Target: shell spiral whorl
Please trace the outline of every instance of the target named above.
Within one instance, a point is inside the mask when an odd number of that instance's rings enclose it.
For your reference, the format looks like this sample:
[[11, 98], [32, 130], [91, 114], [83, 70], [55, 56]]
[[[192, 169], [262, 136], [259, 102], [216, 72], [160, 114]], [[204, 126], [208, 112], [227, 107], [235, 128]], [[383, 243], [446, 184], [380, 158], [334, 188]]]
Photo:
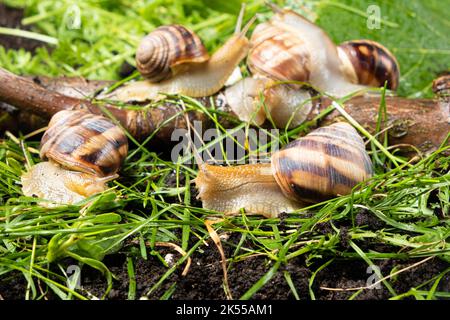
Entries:
[[273, 154], [272, 159], [272, 171], [275, 178], [286, 197], [307, 202], [315, 202], [350, 193], [354, 186], [370, 177], [373, 173], [371, 161], [366, 152], [363, 141], [354, 128], [346, 123], [337, 123], [326, 127], [320, 128], [305, 136], [290, 143], [283, 149]]
[[268, 23], [264, 23], [257, 26], [254, 31], [251, 38], [252, 48], [250, 51], [247, 62], [252, 74], [261, 74], [277, 80], [306, 81], [310, 78], [310, 54], [306, 43], [300, 38], [294, 36], [288, 32]]
[[195, 33], [180, 25], [160, 26], [142, 39], [138, 47], [136, 54], [136, 62], [137, 68], [143, 77], [153, 82], [157, 82], [165, 79], [172, 75], [173, 69], [181, 64], [188, 63], [199, 63], [207, 61], [209, 58], [207, 51], [199, 37]]
[[128, 152], [128, 143], [127, 138], [122, 129], [114, 124], [108, 119], [99, 115], [94, 115], [86, 111], [80, 110], [65, 110], [61, 111], [54, 115], [49, 124], [49, 126], [41, 141], [40, 156], [43, 160], [50, 159], [71, 170], [92, 174], [98, 176], [109, 176], [115, 174], [119, 169]]
[[338, 50], [339, 56], [343, 64], [344, 72], [354, 83], [378, 87], [382, 87], [387, 80], [387, 89], [396, 90], [399, 84], [400, 70], [399, 65], [394, 55], [385, 47], [379, 43], [369, 40], [353, 40], [345, 42], [338, 46]]

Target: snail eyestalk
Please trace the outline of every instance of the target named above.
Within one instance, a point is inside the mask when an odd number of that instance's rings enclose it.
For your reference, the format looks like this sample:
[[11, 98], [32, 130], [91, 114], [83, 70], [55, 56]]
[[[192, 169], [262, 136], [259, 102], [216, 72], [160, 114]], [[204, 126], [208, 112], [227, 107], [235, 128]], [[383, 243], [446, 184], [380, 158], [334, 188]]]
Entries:
[[236, 35], [240, 33], [241, 31], [242, 24], [245, 12], [246, 4], [244, 3], [242, 3], [241, 9], [239, 13], [239, 14], [235, 28], [234, 34]]

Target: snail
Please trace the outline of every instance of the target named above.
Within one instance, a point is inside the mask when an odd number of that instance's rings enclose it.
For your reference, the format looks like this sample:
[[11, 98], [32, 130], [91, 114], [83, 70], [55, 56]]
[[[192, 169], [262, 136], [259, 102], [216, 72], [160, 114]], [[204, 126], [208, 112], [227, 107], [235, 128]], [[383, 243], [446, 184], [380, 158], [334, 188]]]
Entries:
[[242, 208], [249, 214], [261, 214], [267, 217], [275, 217], [281, 212], [291, 212], [309, 203], [319, 202], [340, 195], [349, 194], [356, 185], [371, 177], [373, 173], [372, 165], [362, 139], [353, 127], [347, 123], [342, 122], [319, 128], [305, 136], [290, 143], [280, 150], [272, 154], [270, 163], [253, 164], [225, 167], [206, 164], [201, 164], [195, 182], [199, 192], [198, 196], [201, 200], [204, 208], [232, 215], [238, 213]]
[[45, 161], [35, 165], [21, 177], [22, 189], [26, 196], [36, 196], [60, 204], [72, 204], [92, 195], [103, 191], [107, 189], [106, 183], [118, 177], [117, 173], [128, 152], [128, 142], [125, 133], [108, 119], [99, 115], [95, 115], [83, 110], [64, 110], [55, 114], [50, 121], [47, 129], [42, 138], [40, 148], [40, 158]]
[[399, 70], [398, 64], [394, 56], [382, 45], [370, 40], [351, 41], [344, 43], [337, 47], [323, 30], [318, 26], [291, 10], [283, 10], [272, 5], [275, 15], [267, 22], [257, 25], [250, 40], [252, 46], [247, 61], [249, 68], [253, 74], [262, 75], [275, 80], [306, 82], [312, 85], [315, 89], [337, 97], [342, 97], [360, 90], [368, 86], [384, 86], [384, 80], [388, 80], [388, 86], [393, 90], [398, 86]]
[[276, 14], [267, 22], [257, 25], [251, 37], [251, 48], [247, 61], [253, 76], [225, 90], [224, 95], [233, 112], [243, 121], [250, 121], [259, 126], [270, 117], [278, 128], [293, 128], [304, 122], [312, 108], [310, 92], [291, 82], [309, 82], [315, 89], [340, 97], [370, 86], [381, 87], [387, 80], [387, 88], [393, 90], [398, 87], [399, 77], [399, 65], [393, 54], [379, 43], [369, 40], [356, 40], [345, 42], [337, 47], [322, 29], [290, 10], [283, 10], [271, 4]]
[[[159, 28], [144, 38], [139, 47], [137, 58], [139, 67], [144, 76], [151, 76], [152, 80], [137, 81], [120, 88], [104, 97], [110, 99], [122, 101], [135, 101], [158, 100], [162, 93], [171, 94], [181, 94], [193, 97], [200, 97], [209, 96], [219, 91], [240, 62], [246, 57], [250, 45], [246, 33], [255, 19], [251, 19], [241, 31], [244, 7], [239, 16], [234, 35], [208, 59], [207, 53], [202, 51], [203, 45], [199, 41], [198, 37], [183, 27], [174, 26]], [[190, 59], [183, 58], [180, 62], [169, 59], [168, 57], [185, 56], [177, 51], [185, 52], [190, 45], [195, 52], [192, 59], [190, 54], [185, 55]], [[160, 56], [149, 58], [151, 53], [145, 54], [143, 50], [153, 48], [158, 42], [166, 47], [153, 51]], [[154, 65], [155, 72], [146, 69], [149, 65], [150, 59]], [[171, 75], [171, 77], [156, 83], [152, 81], [166, 78]], [[155, 74], [161, 69], [161, 75]], [[158, 37], [160, 40], [151, 40]], [[186, 30], [185, 33], [179, 30]]]

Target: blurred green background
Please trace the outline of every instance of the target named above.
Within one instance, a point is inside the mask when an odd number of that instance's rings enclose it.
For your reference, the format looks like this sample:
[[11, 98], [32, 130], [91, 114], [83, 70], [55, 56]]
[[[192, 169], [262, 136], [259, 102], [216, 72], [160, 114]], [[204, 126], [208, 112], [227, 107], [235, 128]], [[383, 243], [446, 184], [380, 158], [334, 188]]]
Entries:
[[[250, 1], [234, 0], [189, 0], [185, 1], [171, 0], [89, 0], [81, 1], [59, 0], [8, 0], [3, 2], [11, 6], [25, 8], [24, 25], [31, 25], [36, 37], [46, 35], [50, 54], [45, 48], [39, 48], [34, 55], [23, 50], [6, 50], [0, 46], [0, 65], [14, 72], [22, 74], [57, 75], [79, 75], [94, 79], [118, 79], [120, 68], [124, 61], [134, 65], [135, 47], [142, 36], [161, 24], [177, 23], [185, 25], [198, 32], [210, 50], [214, 50], [231, 34], [242, 2], [247, 2], [246, 19], [259, 12], [259, 19], [263, 20], [271, 15], [263, 0]], [[312, 1], [287, 0], [274, 2], [281, 6], [287, 6], [315, 21], [327, 31], [336, 43], [351, 39], [366, 38], [381, 42], [397, 56], [401, 67], [400, 95], [412, 97], [432, 97], [431, 86], [432, 80], [438, 75], [448, 71], [450, 64], [450, 23], [448, 17], [450, 10], [450, 0], [411, 1], [407, 0], [383, 1], [378, 0]], [[78, 11], [80, 20], [78, 25], [76, 18]], [[380, 19], [374, 18], [379, 13]]]

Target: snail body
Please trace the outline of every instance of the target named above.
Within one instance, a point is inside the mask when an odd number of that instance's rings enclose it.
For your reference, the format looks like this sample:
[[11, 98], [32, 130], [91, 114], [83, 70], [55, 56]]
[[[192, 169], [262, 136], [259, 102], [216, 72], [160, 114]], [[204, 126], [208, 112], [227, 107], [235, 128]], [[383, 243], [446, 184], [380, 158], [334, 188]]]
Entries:
[[202, 202], [203, 208], [213, 210], [227, 214], [238, 214], [242, 207], [247, 213], [254, 214], [262, 214], [268, 217], [274, 217], [281, 212], [291, 212], [301, 207], [301, 203], [286, 198], [279, 187], [272, 173], [270, 163], [268, 164], [254, 164], [242, 165], [235, 167], [226, 167], [206, 164], [202, 164], [198, 175], [195, 180], [199, 193], [199, 197]]
[[398, 62], [393, 54], [386, 48], [377, 42], [369, 40], [358, 40], [348, 41], [336, 46], [322, 29], [307, 20], [293, 11], [281, 9], [271, 5], [276, 14], [267, 22], [257, 25], [250, 39], [251, 47], [247, 60], [248, 65], [253, 77], [226, 89], [225, 95], [232, 110], [242, 121], [250, 121], [257, 125], [261, 125], [269, 117], [278, 128], [293, 128], [304, 122], [312, 108], [311, 93], [299, 86], [308, 83], [315, 89], [338, 97], [342, 97], [369, 87], [382, 87], [387, 81], [387, 89], [397, 90], [400, 75]]
[[[252, 19], [241, 31], [239, 27], [236, 29], [235, 34], [228, 39], [223, 46], [218, 49], [209, 59], [202, 62], [185, 64], [174, 76], [157, 83], [147, 80], [131, 83], [112, 92], [107, 98], [122, 101], [137, 101], [156, 100], [161, 98], [161, 94], [180, 94], [192, 97], [200, 97], [209, 96], [219, 91], [224, 85], [237, 66], [246, 56], [250, 47], [246, 34], [253, 21]], [[169, 39], [176, 42], [183, 42], [182, 46], [186, 46], [185, 39], [175, 36]], [[169, 47], [176, 51], [180, 47], [180, 43], [174, 43]], [[241, 14], [237, 25], [240, 26], [243, 14]], [[167, 33], [174, 29], [166, 29]], [[163, 68], [169, 68], [169, 65]]]
[[105, 191], [107, 188], [105, 183], [112, 179], [104, 179], [93, 175], [75, 171], [68, 170], [51, 161], [46, 161], [34, 165], [31, 170], [23, 174], [21, 178], [23, 193], [27, 196], [34, 196], [51, 201], [55, 203], [64, 204], [69, 204], [76, 203], [90, 196]]
[[74, 203], [84, 198], [105, 190], [107, 182], [117, 177], [117, 173], [128, 151], [128, 144], [127, 137], [121, 129], [103, 116], [95, 115], [83, 110], [65, 110], [57, 113], [53, 116], [41, 141], [40, 156], [44, 161], [34, 166], [22, 176], [22, 183], [24, 194], [30, 196], [37, 196], [58, 203]]
[[337, 123], [329, 126], [320, 128], [307, 135], [292, 142], [283, 149], [276, 152], [272, 155], [270, 164], [259, 164], [230, 167], [221, 167], [202, 164], [195, 182], [199, 191], [199, 196], [205, 208], [230, 214], [237, 214], [242, 207], [248, 214], [261, 214], [267, 217], [275, 217], [281, 212], [291, 212], [309, 203], [319, 202], [340, 195], [349, 194], [357, 184], [371, 177], [372, 173], [372, 167], [369, 156], [365, 150], [363, 141], [354, 128], [346, 123]]
[[308, 91], [277, 83], [265, 77], [248, 77], [225, 89], [224, 94], [226, 100], [230, 108], [233, 112], [240, 120], [260, 125], [268, 118], [279, 128], [292, 128], [297, 126], [305, 121], [312, 108], [311, 96]]

